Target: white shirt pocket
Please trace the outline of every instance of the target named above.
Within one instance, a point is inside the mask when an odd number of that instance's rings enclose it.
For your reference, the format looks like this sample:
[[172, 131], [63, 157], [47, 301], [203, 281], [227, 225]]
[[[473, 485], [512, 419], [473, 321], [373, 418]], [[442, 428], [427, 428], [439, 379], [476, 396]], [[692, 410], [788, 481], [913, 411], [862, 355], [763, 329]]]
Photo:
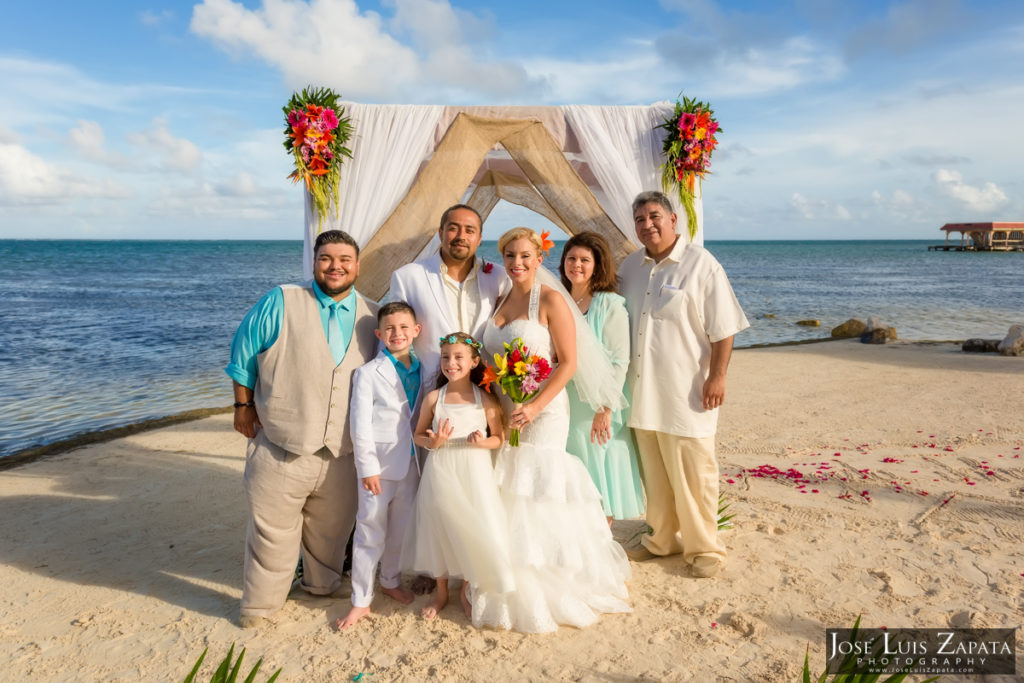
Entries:
[[685, 317], [689, 296], [684, 290], [674, 285], [663, 285], [660, 291], [657, 299], [655, 308], [652, 313], [652, 317], [657, 320], [677, 320]]

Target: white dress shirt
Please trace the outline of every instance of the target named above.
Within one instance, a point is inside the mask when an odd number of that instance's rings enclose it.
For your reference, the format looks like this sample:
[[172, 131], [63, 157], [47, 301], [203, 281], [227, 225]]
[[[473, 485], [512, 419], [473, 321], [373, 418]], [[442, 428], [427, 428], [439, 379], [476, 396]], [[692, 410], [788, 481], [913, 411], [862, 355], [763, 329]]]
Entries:
[[706, 437], [715, 435], [718, 409], [706, 410], [702, 408], [702, 389], [710, 368], [711, 344], [731, 336], [749, 326], [721, 265], [707, 250], [680, 237], [669, 254], [657, 264], [642, 248], [627, 256], [618, 271], [630, 316], [631, 360], [627, 377], [631, 403], [630, 427], [661, 432], [687, 437]]

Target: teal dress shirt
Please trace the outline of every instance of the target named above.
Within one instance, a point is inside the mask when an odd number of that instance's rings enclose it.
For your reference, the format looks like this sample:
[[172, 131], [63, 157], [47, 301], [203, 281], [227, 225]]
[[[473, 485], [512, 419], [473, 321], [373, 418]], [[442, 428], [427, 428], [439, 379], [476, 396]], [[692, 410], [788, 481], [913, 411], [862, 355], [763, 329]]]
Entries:
[[[275, 287], [262, 297], [244, 317], [232, 340], [229, 363], [224, 370], [233, 380], [250, 389], [254, 388], [258, 377], [257, 356], [271, 347], [278, 338], [283, 320], [284, 306], [283, 292], [280, 287]], [[335, 362], [340, 363], [343, 359], [353, 335], [355, 321], [356, 295], [354, 287], [339, 303], [325, 295], [314, 280], [311, 287], [318, 301], [324, 333], [324, 343], [327, 344], [328, 326], [332, 305], [337, 307], [339, 324], [343, 337], [342, 352], [333, 354]]]

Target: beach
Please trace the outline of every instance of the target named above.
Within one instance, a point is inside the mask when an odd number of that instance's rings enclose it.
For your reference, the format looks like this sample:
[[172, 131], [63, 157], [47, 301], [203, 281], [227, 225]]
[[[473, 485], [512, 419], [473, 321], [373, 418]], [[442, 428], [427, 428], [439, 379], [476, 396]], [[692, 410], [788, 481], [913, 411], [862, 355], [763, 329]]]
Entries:
[[[1024, 358], [964, 354], [957, 343], [897, 343], [880, 346], [834, 342], [734, 351], [717, 435], [722, 485], [735, 525], [722, 536], [730, 552], [727, 567], [714, 579], [693, 579], [678, 556], [634, 565], [629, 589], [633, 614], [604, 616], [592, 627], [532, 635], [473, 629], [454, 604], [429, 623], [418, 616], [425, 596], [407, 608], [378, 595], [374, 614], [343, 635], [329, 626], [350, 607], [348, 599], [316, 598], [295, 590], [284, 609], [253, 631], [236, 626], [246, 514], [242, 482], [245, 439], [233, 431], [228, 413], [91, 445], [0, 471], [0, 586], [0, 663], [10, 681], [181, 680], [206, 646], [210, 651], [200, 677], [207, 680], [232, 643], [247, 648], [245, 670], [263, 656], [260, 681], [282, 666], [281, 681], [350, 681], [363, 672], [371, 681], [470, 680], [663, 681], [685, 680], [796, 681], [808, 650], [813, 675], [825, 669], [825, 627], [850, 627], [859, 615], [869, 627], [1019, 627], [1024, 613], [1024, 412], [1021, 408]], [[633, 546], [644, 522], [623, 520], [612, 527], [617, 539]], [[941, 680], [978, 680], [949, 675]]]

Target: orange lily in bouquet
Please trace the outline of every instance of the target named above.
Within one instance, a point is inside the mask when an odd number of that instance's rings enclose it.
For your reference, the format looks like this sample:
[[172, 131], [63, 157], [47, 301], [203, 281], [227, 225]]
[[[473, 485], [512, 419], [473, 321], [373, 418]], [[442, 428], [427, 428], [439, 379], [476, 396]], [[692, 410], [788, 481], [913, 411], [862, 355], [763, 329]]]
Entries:
[[[540, 384], [551, 376], [552, 369], [548, 360], [536, 354], [531, 355], [521, 338], [515, 338], [511, 344], [504, 343], [505, 354], [494, 353], [496, 371], [489, 366], [485, 367], [484, 379], [479, 383], [489, 391], [490, 382], [497, 382], [505, 394], [517, 405], [526, 402], [539, 392]], [[520, 444], [520, 429], [514, 428], [510, 434], [509, 445], [516, 447]]]
[[697, 176], [703, 179], [708, 173], [712, 154], [718, 143], [716, 135], [722, 131], [709, 104], [683, 96], [682, 102], [676, 101], [674, 115], [657, 127], [668, 131], [662, 148], [667, 161], [661, 166], [663, 190], [668, 193], [675, 187], [687, 216], [690, 241], [694, 239], [698, 228], [695, 206], [695, 193]]
[[343, 157], [352, 157], [351, 150], [344, 146], [351, 136], [352, 130], [350, 119], [342, 117], [344, 110], [339, 104], [340, 96], [327, 88], [305, 88], [300, 95], [295, 93], [283, 109], [286, 119], [284, 146], [294, 158], [295, 169], [288, 177], [295, 182], [304, 181], [318, 211], [320, 228], [331, 204], [337, 209], [339, 198], [340, 167]]

